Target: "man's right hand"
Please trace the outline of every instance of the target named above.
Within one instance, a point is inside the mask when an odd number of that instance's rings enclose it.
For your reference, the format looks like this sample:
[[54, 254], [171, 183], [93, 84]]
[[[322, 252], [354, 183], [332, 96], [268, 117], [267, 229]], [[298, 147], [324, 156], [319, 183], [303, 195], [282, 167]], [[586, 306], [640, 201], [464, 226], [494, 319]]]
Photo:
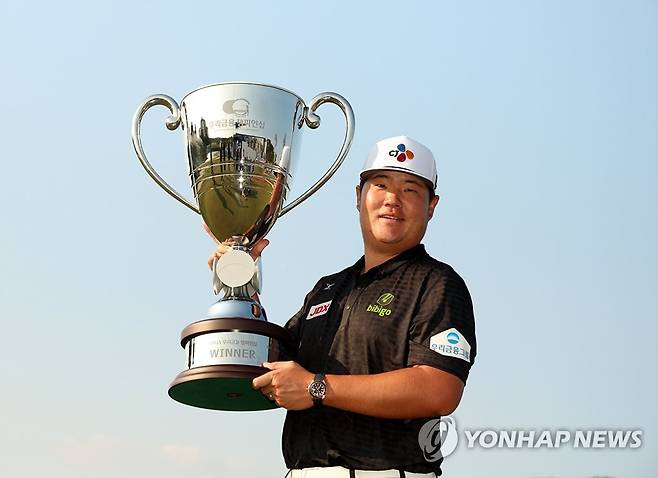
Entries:
[[[204, 228], [208, 234], [218, 245], [217, 249], [208, 257], [208, 267], [212, 272], [215, 261], [219, 259], [222, 255], [230, 249], [232, 243], [230, 240], [220, 244], [212, 234], [206, 225], [204, 224]], [[264, 238], [257, 242], [250, 248], [249, 253], [255, 261], [261, 254], [264, 248], [268, 245], [270, 241]]]

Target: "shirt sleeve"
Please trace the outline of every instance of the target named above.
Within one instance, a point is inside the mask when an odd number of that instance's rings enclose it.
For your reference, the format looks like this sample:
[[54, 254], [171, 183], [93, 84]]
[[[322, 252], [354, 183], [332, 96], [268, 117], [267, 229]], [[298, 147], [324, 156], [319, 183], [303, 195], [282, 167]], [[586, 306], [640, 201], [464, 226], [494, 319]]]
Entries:
[[409, 327], [409, 350], [407, 365], [429, 365], [455, 375], [465, 383], [476, 356], [476, 343], [473, 307], [471, 297], [463, 280], [451, 267], [438, 274], [431, 274], [426, 281], [424, 290], [416, 306], [416, 311]]

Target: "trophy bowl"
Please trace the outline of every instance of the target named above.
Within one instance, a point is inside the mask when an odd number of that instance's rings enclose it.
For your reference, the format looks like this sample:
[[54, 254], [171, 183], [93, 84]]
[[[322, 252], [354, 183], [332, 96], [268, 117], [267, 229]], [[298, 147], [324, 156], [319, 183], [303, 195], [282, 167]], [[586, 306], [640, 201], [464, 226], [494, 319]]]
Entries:
[[[251, 387], [252, 379], [269, 371], [261, 366], [263, 362], [287, 359], [294, 345], [287, 329], [267, 321], [265, 310], [258, 300], [261, 284], [260, 258], [254, 261], [249, 253], [250, 248], [267, 234], [277, 220], [316, 192], [335, 172], [347, 156], [354, 133], [354, 116], [350, 105], [342, 96], [330, 92], [318, 94], [307, 106], [301, 97], [285, 89], [270, 85], [246, 82], [227, 82], [201, 87], [184, 96], [179, 106], [174, 99], [165, 95], [149, 96], [138, 108], [133, 118], [132, 131], [133, 144], [139, 160], [152, 179], [174, 198], [201, 216], [208, 230], [218, 242], [229, 245], [230, 249], [213, 265], [213, 291], [221, 297], [209, 310], [206, 317], [185, 327], [181, 334], [181, 345], [185, 349], [186, 367], [170, 385], [169, 394], [175, 401], [201, 408], [242, 411], [271, 409], [278, 406]], [[302, 127], [317, 129], [321, 123], [315, 109], [325, 103], [333, 103], [342, 110], [346, 123], [344, 142], [337, 157], [325, 174], [296, 199], [283, 206], [297, 165]], [[148, 109], [157, 105], [167, 107], [171, 114], [164, 123], [171, 130], [183, 127], [190, 179], [195, 201], [191, 201], [173, 189], [155, 170], [147, 160], [142, 147], [140, 133], [141, 120]]]

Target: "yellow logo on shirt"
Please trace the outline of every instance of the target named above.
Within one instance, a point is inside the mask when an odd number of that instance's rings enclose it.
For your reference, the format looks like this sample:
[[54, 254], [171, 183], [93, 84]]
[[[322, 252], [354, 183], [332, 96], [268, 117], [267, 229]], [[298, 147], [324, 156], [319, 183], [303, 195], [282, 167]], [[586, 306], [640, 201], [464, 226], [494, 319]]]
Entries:
[[395, 296], [392, 294], [387, 292], [380, 295], [375, 304], [371, 304], [367, 307], [366, 311], [375, 313], [381, 317], [388, 316], [392, 314], [392, 310], [386, 307], [385, 307], [393, 302]]
[[386, 292], [388, 293], [383, 293], [377, 300], [377, 304], [381, 305], [379, 306], [384, 306], [388, 305], [393, 301], [395, 296], [393, 294]]

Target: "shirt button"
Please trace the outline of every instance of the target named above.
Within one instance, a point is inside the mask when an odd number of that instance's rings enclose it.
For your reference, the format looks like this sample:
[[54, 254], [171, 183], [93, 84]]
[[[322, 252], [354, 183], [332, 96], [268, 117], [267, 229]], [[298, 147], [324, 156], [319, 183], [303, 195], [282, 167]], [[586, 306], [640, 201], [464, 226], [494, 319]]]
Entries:
[[346, 305], [346, 309], [349, 310], [350, 308], [349, 304], [347, 307]]

